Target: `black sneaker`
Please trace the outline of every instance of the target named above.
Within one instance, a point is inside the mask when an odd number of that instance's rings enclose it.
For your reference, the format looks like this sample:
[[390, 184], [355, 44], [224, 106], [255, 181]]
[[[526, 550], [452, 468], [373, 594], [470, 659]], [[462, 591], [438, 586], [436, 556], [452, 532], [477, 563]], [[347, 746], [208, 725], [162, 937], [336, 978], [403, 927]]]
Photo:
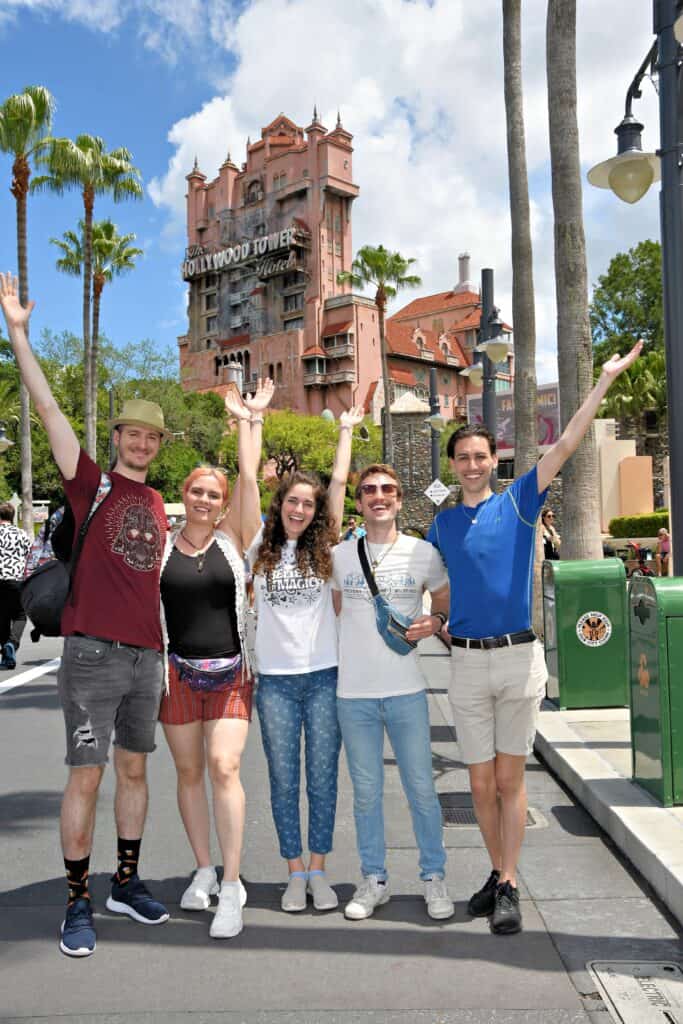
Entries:
[[493, 870], [483, 887], [472, 895], [469, 901], [467, 909], [468, 914], [472, 917], [481, 917], [488, 916], [494, 912], [496, 890], [500, 876], [498, 870]]
[[495, 905], [491, 921], [491, 930], [497, 934], [513, 934], [522, 930], [522, 920], [519, 905], [519, 891], [507, 881], [497, 886], [495, 897]]
[[79, 898], [67, 907], [65, 919], [61, 927], [60, 949], [64, 954], [74, 957], [83, 957], [91, 955], [94, 951], [96, 946], [96, 934], [93, 924], [91, 903], [89, 899]]
[[129, 878], [125, 885], [120, 885], [115, 874], [112, 878], [112, 886], [111, 893], [106, 902], [107, 909], [113, 912], [127, 915], [139, 923], [150, 925], [161, 924], [168, 920], [169, 914], [165, 906], [154, 899], [137, 874]]

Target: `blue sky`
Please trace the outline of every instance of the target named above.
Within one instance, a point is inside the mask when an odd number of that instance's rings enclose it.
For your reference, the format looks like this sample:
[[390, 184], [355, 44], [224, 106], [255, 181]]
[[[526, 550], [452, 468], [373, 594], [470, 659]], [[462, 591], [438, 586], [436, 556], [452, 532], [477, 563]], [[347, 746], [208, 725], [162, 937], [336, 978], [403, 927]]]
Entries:
[[[0, 99], [30, 83], [45, 84], [57, 98], [56, 134], [74, 136], [81, 131], [101, 135], [109, 148], [128, 146], [145, 182], [145, 201], [117, 205], [98, 199], [96, 217], [112, 216], [122, 232], [134, 232], [146, 255], [136, 271], [104, 290], [102, 329], [117, 345], [148, 337], [175, 352], [176, 336], [185, 330], [184, 291], [178, 271], [184, 248], [184, 180], [196, 152], [205, 174], [214, 176], [229, 147], [236, 162], [243, 160], [247, 134], [253, 138], [281, 110], [305, 126], [316, 102], [324, 123], [333, 128], [339, 106], [345, 126], [354, 134], [354, 176], [362, 192], [354, 208], [354, 246], [382, 243], [417, 259], [425, 293], [446, 290], [457, 280], [457, 254], [469, 250], [476, 284], [481, 266], [495, 268], [497, 302], [510, 319], [511, 278], [499, 0], [353, 0], [58, 0], [4, 0], [0, 7]], [[651, 43], [651, 5], [643, 0], [578, 0], [578, 91], [583, 170], [616, 152], [613, 129], [622, 117], [625, 90]], [[539, 380], [556, 380], [552, 229], [544, 58], [545, 0], [526, 0], [524, 7], [525, 110], [534, 238]], [[29, 209], [30, 287], [35, 300], [34, 337], [43, 327], [80, 333], [81, 283], [55, 272], [56, 252], [47, 240], [75, 226], [82, 210], [79, 195], [31, 197]], [[611, 256], [646, 237], [658, 237], [657, 188], [633, 208], [584, 184], [584, 206], [591, 283], [604, 271]], [[0, 156], [0, 268], [16, 265], [13, 199], [9, 193], [10, 159]], [[657, 147], [656, 95], [647, 82], [634, 111], [646, 123], [645, 148]]]

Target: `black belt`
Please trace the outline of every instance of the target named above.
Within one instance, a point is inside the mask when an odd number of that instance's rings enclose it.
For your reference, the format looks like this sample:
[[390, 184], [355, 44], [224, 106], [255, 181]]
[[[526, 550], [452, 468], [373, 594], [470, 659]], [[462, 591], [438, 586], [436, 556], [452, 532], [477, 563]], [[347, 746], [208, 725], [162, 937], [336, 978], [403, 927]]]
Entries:
[[136, 645], [125, 643], [120, 641], [103, 638], [79, 632], [76, 632], [72, 635], [77, 637], [92, 640], [116, 648], [129, 648], [135, 650], [148, 650], [149, 648], [143, 645]]
[[536, 633], [531, 629], [523, 631], [505, 634], [497, 637], [469, 638], [451, 636], [451, 641], [453, 645], [460, 647], [479, 650], [483, 649], [487, 650], [500, 648], [532, 642], [536, 639]]

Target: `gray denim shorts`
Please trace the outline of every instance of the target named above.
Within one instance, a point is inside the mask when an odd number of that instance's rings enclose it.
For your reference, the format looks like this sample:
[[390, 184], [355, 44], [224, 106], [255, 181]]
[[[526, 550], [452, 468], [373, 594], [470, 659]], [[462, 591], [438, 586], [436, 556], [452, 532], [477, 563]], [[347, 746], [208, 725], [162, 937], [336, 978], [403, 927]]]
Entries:
[[66, 727], [66, 764], [76, 767], [107, 764], [109, 746], [114, 731], [114, 744], [132, 752], [149, 753], [155, 749], [155, 730], [163, 686], [163, 661], [160, 652], [151, 649], [119, 645], [112, 641], [80, 636], [65, 637], [58, 677], [58, 689]]

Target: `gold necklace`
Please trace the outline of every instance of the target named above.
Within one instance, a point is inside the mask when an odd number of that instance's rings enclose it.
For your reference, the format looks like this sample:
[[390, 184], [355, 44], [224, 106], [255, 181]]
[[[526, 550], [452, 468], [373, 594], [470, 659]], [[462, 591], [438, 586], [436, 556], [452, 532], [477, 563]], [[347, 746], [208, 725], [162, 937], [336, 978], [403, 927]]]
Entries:
[[373, 557], [369, 542], [366, 536], [365, 540], [366, 547], [371, 563], [371, 568], [374, 570], [378, 568], [397, 542], [399, 535], [398, 532], [393, 541], [386, 550], [377, 557]]

